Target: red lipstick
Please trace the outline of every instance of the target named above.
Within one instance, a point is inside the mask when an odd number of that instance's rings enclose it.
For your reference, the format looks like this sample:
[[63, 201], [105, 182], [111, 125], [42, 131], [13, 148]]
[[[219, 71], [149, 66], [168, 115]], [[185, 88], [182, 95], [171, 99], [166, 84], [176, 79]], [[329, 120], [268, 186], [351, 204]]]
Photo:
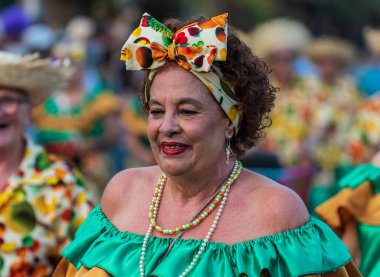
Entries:
[[172, 156], [181, 154], [186, 151], [187, 145], [175, 142], [162, 142], [161, 145], [161, 150], [165, 155]]

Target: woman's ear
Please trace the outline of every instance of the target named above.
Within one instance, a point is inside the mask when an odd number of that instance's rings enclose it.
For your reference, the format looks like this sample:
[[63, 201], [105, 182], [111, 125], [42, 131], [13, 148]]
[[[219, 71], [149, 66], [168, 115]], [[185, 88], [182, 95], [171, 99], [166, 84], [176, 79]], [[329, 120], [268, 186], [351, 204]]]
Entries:
[[233, 124], [229, 119], [228, 123], [225, 133], [226, 140], [227, 139], [231, 139], [233, 137], [234, 133], [234, 126]]

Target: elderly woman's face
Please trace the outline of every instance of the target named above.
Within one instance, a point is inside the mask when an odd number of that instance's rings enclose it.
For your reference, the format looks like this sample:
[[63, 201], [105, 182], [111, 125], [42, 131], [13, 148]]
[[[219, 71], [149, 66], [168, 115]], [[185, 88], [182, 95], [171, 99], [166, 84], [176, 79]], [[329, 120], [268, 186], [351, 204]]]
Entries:
[[24, 128], [29, 121], [29, 107], [25, 96], [15, 90], [0, 88], [0, 148], [8, 147], [17, 140], [23, 137]]
[[148, 135], [155, 158], [158, 164], [167, 174], [178, 175], [211, 167], [216, 164], [225, 161], [225, 147], [226, 137], [232, 134], [233, 128], [210, 92], [202, 82], [191, 73], [179, 66], [171, 64], [161, 72], [157, 73], [152, 85], [149, 104]]

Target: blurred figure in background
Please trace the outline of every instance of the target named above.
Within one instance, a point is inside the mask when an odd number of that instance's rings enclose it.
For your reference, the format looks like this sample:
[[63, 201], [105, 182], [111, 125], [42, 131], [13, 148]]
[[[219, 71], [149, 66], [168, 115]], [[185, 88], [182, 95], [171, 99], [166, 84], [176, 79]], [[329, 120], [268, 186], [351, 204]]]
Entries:
[[[375, 277], [380, 275], [380, 238], [380, 159], [380, 112], [380, 70], [375, 61], [365, 74], [359, 77], [359, 84], [369, 98], [364, 101], [356, 112], [344, 144], [347, 148], [346, 155], [346, 162], [358, 166], [339, 181], [339, 192], [321, 205], [316, 208], [316, 213], [338, 233], [349, 249], [364, 276]], [[365, 29], [365, 35], [368, 47], [380, 58], [380, 31]]]
[[360, 104], [361, 99], [361, 95], [357, 90], [352, 77], [348, 75], [347, 68], [352, 62], [354, 58], [354, 49], [351, 44], [338, 38], [325, 36], [312, 40], [306, 50], [306, 54], [312, 62], [314, 62], [318, 70], [319, 80], [316, 84], [310, 96], [309, 103], [313, 108], [312, 128], [310, 136], [310, 146], [313, 150], [312, 157], [317, 166], [317, 171], [313, 179], [313, 187], [310, 200], [311, 210], [337, 192], [337, 187], [333, 186], [335, 181], [336, 173], [341, 172], [340, 166], [345, 166], [346, 143], [347, 139], [348, 131], [352, 123], [353, 116]]
[[21, 4], [13, 4], [0, 11], [0, 49], [17, 54], [21, 54], [25, 53], [25, 47], [20, 42], [23, 33], [27, 27], [31, 25], [32, 19], [28, 14], [25, 9]]
[[351, 171], [348, 175], [341, 179], [339, 183], [341, 191], [324, 203], [316, 208], [316, 212], [342, 239], [345, 244], [349, 248], [355, 262], [358, 266], [363, 276], [370, 277], [375, 277], [380, 276], [380, 172], [380, 151], [372, 159], [372, 164], [363, 164]]
[[369, 162], [374, 154], [380, 150], [380, 67], [380, 29], [372, 29], [366, 28], [364, 31], [364, 36], [366, 40], [368, 48], [371, 50], [375, 58], [373, 65], [373, 68], [369, 68], [368, 71], [367, 79], [358, 80], [360, 81], [366, 80], [367, 88], [371, 87], [371, 90], [366, 90], [366, 94], [372, 95], [362, 103], [355, 115], [353, 123], [350, 129], [347, 141], [348, 141], [347, 159], [349, 163], [356, 165]]
[[38, 52], [40, 55], [40, 57], [49, 57], [51, 48], [56, 41], [58, 37], [58, 33], [45, 24], [34, 24], [25, 29], [22, 35], [20, 43], [24, 46], [24, 53], [22, 54], [34, 53]]
[[363, 31], [364, 38], [368, 49], [370, 53], [369, 61], [361, 67], [358, 71], [358, 83], [359, 87], [365, 94], [365, 95], [370, 97], [380, 91], [380, 32], [380, 28], [374, 28], [366, 27]]
[[50, 276], [59, 255], [59, 251], [72, 239], [76, 229], [85, 218], [92, 208], [92, 202], [89, 198], [80, 174], [69, 165], [53, 156], [47, 154], [43, 148], [33, 143], [24, 133], [24, 128], [28, 125], [30, 118], [30, 109], [45, 100], [49, 95], [62, 82], [64, 69], [50, 66], [50, 61], [37, 59], [36, 54], [23, 57], [13, 55], [6, 52], [0, 52], [0, 276]]
[[[268, 128], [266, 136], [259, 147], [260, 151], [280, 157], [279, 163], [290, 170], [285, 170], [277, 180], [284, 184], [289, 185], [300, 194], [304, 201], [306, 201], [310, 175], [311, 175], [310, 156], [307, 148], [306, 141], [309, 136], [312, 108], [309, 104], [309, 83], [304, 79], [294, 74], [294, 62], [298, 54], [302, 51], [309, 41], [310, 36], [306, 27], [299, 22], [289, 19], [281, 18], [269, 21], [257, 27], [252, 34], [252, 49], [267, 62], [270, 69], [272, 69], [271, 80], [273, 85], [279, 89], [274, 109], [271, 114], [272, 122], [272, 126]], [[255, 159], [256, 154], [252, 152], [251, 159]], [[260, 154], [257, 159], [263, 159]]]
[[352, 126], [350, 128], [347, 140], [348, 154], [347, 159], [349, 163], [356, 165], [369, 162], [375, 153], [380, 150], [380, 92], [375, 94], [370, 98], [364, 101], [356, 113]]
[[[130, 86], [131, 91], [123, 93], [122, 97], [123, 101], [123, 108], [121, 116], [121, 120], [125, 131], [123, 139], [128, 152], [126, 156], [125, 164], [125, 168], [141, 166], [148, 166], [156, 164], [150, 145], [147, 134], [147, 116], [143, 112], [137, 95], [138, 91], [137, 88], [133, 89], [135, 87]], [[135, 83], [136, 85], [136, 81], [131, 81], [131, 85]], [[137, 74], [142, 72], [128, 72], [131, 73], [135, 73]]]
[[84, 81], [84, 76], [86, 69], [87, 50], [86, 45], [89, 36], [86, 23], [82, 30], [76, 29], [77, 34], [72, 34], [72, 39], [57, 45], [54, 51], [55, 55], [60, 58], [70, 58], [72, 73], [61, 90], [56, 91], [54, 95], [41, 105], [33, 109], [33, 121], [37, 130], [36, 136], [38, 141], [45, 146], [48, 152], [59, 155], [74, 162], [83, 173], [89, 183], [99, 198], [113, 171], [113, 166], [109, 151], [117, 143], [121, 130], [119, 119], [120, 103], [116, 95], [96, 79], [92, 79], [95, 83], [92, 90], [87, 90]]

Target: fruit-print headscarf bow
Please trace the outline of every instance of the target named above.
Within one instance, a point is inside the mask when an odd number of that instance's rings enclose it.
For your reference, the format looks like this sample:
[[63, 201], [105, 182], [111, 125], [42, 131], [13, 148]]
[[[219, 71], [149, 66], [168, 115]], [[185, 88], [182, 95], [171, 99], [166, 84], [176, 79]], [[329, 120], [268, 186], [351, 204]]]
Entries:
[[238, 110], [238, 100], [232, 88], [223, 80], [223, 76], [215, 66], [212, 66], [213, 61], [225, 61], [227, 54], [227, 18], [228, 14], [223, 14], [201, 22], [194, 22], [182, 28], [174, 33], [160, 22], [145, 12], [138, 27], [134, 30], [124, 45], [121, 52], [121, 60], [125, 61], [127, 70], [141, 70], [146, 69], [151, 70], [146, 84], [145, 95], [146, 101], [148, 98], [148, 93], [150, 85], [158, 68], [164, 65], [167, 59], [175, 61], [181, 66], [196, 75], [207, 87], [212, 93], [216, 100], [234, 125], [236, 134], [238, 130], [241, 116]]

